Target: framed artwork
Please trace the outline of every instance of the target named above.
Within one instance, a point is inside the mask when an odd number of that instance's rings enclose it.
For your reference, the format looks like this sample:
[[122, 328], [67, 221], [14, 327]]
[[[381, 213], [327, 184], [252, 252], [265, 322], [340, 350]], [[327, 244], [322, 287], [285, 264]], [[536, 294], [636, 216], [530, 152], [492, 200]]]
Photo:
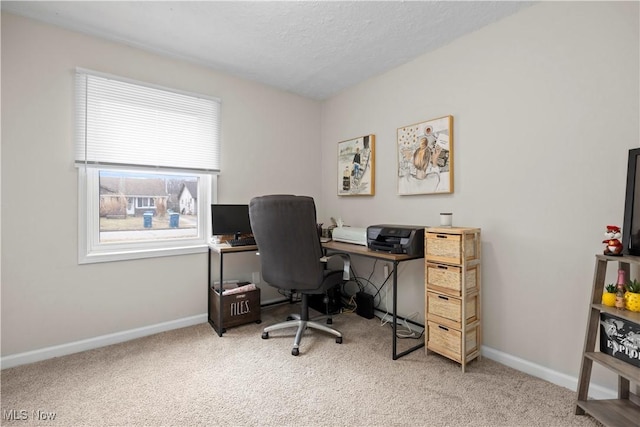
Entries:
[[397, 163], [398, 194], [405, 195], [453, 193], [453, 116], [449, 115], [439, 118], [403, 127], [397, 130]]
[[373, 196], [375, 193], [375, 135], [368, 135], [344, 141], [338, 143], [338, 196]]

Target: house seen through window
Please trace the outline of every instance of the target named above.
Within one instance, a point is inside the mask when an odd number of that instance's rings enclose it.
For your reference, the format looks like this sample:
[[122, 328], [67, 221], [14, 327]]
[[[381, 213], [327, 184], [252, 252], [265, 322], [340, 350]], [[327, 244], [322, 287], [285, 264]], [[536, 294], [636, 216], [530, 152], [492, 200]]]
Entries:
[[197, 203], [198, 187], [198, 177], [188, 175], [173, 175], [111, 171], [100, 171], [99, 176], [99, 190], [100, 196], [99, 217], [100, 242], [127, 242], [175, 238], [198, 237], [198, 207]]

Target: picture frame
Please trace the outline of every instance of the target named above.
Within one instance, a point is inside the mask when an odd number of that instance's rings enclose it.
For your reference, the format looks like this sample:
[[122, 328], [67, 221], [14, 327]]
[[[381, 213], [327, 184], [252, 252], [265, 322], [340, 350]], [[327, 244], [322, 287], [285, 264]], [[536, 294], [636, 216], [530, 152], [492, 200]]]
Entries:
[[406, 126], [397, 129], [397, 190], [399, 195], [440, 194], [449, 194], [454, 192], [453, 119], [452, 114], [442, 117]]
[[375, 195], [375, 135], [371, 134], [347, 140], [338, 143], [338, 155], [337, 159], [338, 173], [338, 196], [371, 196]]

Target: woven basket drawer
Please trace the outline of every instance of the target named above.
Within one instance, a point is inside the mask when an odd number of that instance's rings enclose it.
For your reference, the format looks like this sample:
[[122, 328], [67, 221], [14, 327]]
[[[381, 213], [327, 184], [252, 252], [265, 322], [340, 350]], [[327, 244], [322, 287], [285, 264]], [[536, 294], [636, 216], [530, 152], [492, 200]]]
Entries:
[[[442, 324], [446, 326], [460, 329], [462, 326], [462, 299], [431, 292], [427, 292], [426, 299], [427, 313], [427, 320], [433, 321]], [[467, 324], [474, 322], [478, 317], [478, 296], [474, 295], [466, 298], [466, 311], [465, 315]]]
[[[462, 268], [460, 267], [438, 264], [427, 262], [426, 265], [425, 284], [428, 289], [432, 289], [450, 295], [461, 296], [462, 292]], [[477, 265], [466, 268], [465, 277], [466, 293], [477, 291], [478, 275], [478, 270]]]
[[452, 264], [460, 264], [464, 261], [472, 261], [479, 258], [479, 239], [476, 233], [471, 232], [467, 232], [462, 229], [459, 231], [452, 229], [450, 233], [436, 232], [429, 232], [425, 233], [425, 258], [429, 261], [440, 262]]
[[[427, 350], [432, 350], [460, 363], [462, 363], [462, 335], [461, 331], [433, 322], [427, 322], [428, 334]], [[466, 356], [472, 355], [472, 353], [476, 353], [478, 349], [477, 340], [478, 327], [474, 326], [467, 329], [466, 336]]]

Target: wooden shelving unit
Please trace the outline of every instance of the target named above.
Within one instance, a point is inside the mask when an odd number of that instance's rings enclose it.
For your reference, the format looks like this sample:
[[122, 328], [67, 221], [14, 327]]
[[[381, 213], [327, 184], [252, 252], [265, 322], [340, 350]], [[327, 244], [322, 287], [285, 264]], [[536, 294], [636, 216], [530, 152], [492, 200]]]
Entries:
[[[615, 316], [635, 325], [640, 325], [640, 313], [617, 309], [602, 305], [601, 301], [605, 282], [606, 270], [609, 262], [615, 262], [618, 268], [624, 270], [629, 278], [630, 265], [640, 265], [640, 257], [632, 256], [614, 256], [596, 255], [596, 260], [591, 301], [579, 378], [575, 413], [579, 415], [588, 414], [606, 426], [618, 427], [627, 426], [640, 427], [640, 399], [636, 388], [640, 385], [640, 368], [610, 355], [597, 351], [596, 344], [600, 321], [600, 313], [606, 313]], [[594, 361], [618, 375], [618, 399], [593, 400], [588, 399], [588, 393], [592, 369]], [[631, 383], [635, 384], [636, 392], [631, 392]]]
[[460, 363], [463, 373], [468, 362], [480, 356], [481, 334], [481, 244], [479, 228], [454, 227], [450, 228], [430, 227], [425, 229], [425, 307], [426, 327], [425, 332], [426, 352], [433, 351]]

